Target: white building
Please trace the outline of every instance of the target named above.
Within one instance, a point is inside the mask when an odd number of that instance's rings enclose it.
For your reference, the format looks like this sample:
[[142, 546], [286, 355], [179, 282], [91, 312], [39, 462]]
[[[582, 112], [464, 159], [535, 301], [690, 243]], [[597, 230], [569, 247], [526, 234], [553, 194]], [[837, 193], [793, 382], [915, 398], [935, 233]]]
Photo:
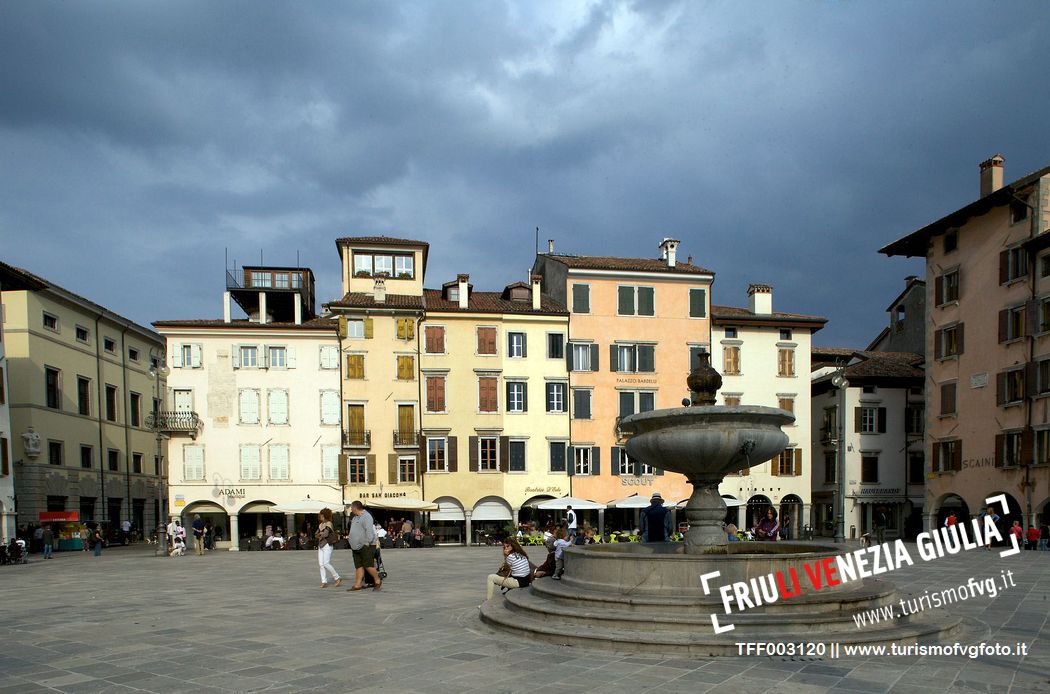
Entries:
[[[288, 529], [288, 536], [310, 521], [316, 526], [314, 514], [296, 515], [274, 512], [272, 507], [297, 504], [307, 499], [330, 503], [334, 512], [343, 510], [339, 463], [341, 446], [340, 395], [341, 374], [338, 341], [338, 321], [314, 316], [314, 275], [308, 268], [244, 267], [242, 282], [228, 274], [223, 320], [158, 321], [154, 326], [168, 340], [169, 392], [161, 429], [170, 436], [170, 512], [188, 522], [196, 514], [222, 528], [223, 546], [237, 551], [241, 542], [229, 543], [230, 538], [260, 537], [266, 525]], [[249, 315], [247, 319], [231, 319], [231, 298]]]
[[795, 424], [783, 428], [790, 438], [783, 452], [771, 461], [756, 461], [738, 474], [727, 476], [719, 487], [723, 496], [745, 502], [746, 506], [729, 509], [729, 515], [741, 528], [754, 526], [767, 506], [775, 506], [781, 519], [786, 513], [791, 537], [799, 537], [802, 526], [812, 523], [810, 485], [812, 465], [810, 390], [810, 355], [812, 335], [827, 323], [824, 317], [777, 312], [772, 309], [772, 286], [753, 284], [748, 288], [749, 304], [747, 309], [713, 305], [712, 310], [712, 365], [723, 376], [720, 405], [758, 405], [783, 408], [795, 414]]
[[[7, 377], [8, 372], [3, 333], [4, 316], [2, 303], [0, 306], [0, 541], [6, 543], [15, 536], [16, 528], [13, 451], [12, 444], [12, 430], [7, 395], [10, 390]], [[4, 281], [0, 278], [0, 289]]]

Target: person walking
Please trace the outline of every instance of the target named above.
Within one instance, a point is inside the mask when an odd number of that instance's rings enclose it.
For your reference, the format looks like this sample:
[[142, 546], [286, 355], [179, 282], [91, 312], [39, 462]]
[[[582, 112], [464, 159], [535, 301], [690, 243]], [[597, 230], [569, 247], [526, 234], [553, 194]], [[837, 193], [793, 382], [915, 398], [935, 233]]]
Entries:
[[[996, 512], [994, 506], [988, 506], [985, 511], [982, 512], [979, 517], [981, 520], [982, 528], [986, 522], [984, 518], [990, 518], [993, 525], [995, 525], [997, 530], [1000, 519], [1000, 517]], [[992, 550], [992, 541], [990, 535], [985, 548], [990, 551]], [[1003, 536], [1004, 534], [1000, 532], [999, 535]]]
[[53, 553], [54, 533], [50, 523], [44, 527], [42, 534], [43, 550], [44, 559], [49, 559], [53, 558]]
[[577, 515], [570, 504], [567, 508], [566, 518], [567, 526], [567, 537], [574, 540], [577, 535]]
[[352, 518], [349, 533], [349, 542], [353, 555], [355, 570], [355, 581], [353, 586], [347, 589], [348, 592], [359, 591], [365, 588], [363, 584], [365, 571], [371, 576], [375, 584], [373, 590], [381, 591], [382, 581], [375, 567], [374, 550], [374, 545], [376, 538], [373, 518], [360, 501], [355, 500], [351, 505]]
[[1045, 520], [1040, 525], [1040, 538], [1038, 547], [1039, 551], [1048, 551], [1048, 545], [1050, 545], [1050, 526]]
[[884, 507], [880, 506], [876, 508], [873, 518], [873, 523], [875, 531], [875, 535], [877, 544], [883, 544], [885, 540], [885, 529], [887, 525], [887, 515]]
[[95, 557], [100, 557], [102, 552], [103, 544], [103, 538], [100, 525], [96, 525], [92, 533], [91, 540]]
[[79, 532], [79, 536], [82, 544], [82, 551], [86, 553], [90, 550], [90, 538], [91, 534], [86, 524], [81, 524]]
[[169, 546], [173, 545], [176, 537], [178, 527], [178, 523], [173, 517], [166, 527], [166, 533], [168, 540], [168, 544]]
[[671, 514], [664, 504], [663, 496], [658, 492], [654, 492], [651, 497], [649, 506], [642, 510], [640, 517], [640, 531], [643, 542], [651, 543], [667, 541], [671, 534]]
[[333, 544], [338, 538], [332, 524], [332, 509], [324, 508], [318, 514], [319, 525], [315, 535], [318, 545], [318, 563], [320, 568], [321, 582], [320, 588], [327, 588], [327, 570], [335, 580], [334, 586], [338, 587], [342, 585], [341, 577], [332, 565], [331, 561], [333, 550]]
[[196, 552], [198, 556], [204, 556], [204, 550], [205, 534], [206, 532], [205, 525], [199, 514], [194, 514], [194, 519], [192, 523], [192, 528], [194, 535]]
[[132, 525], [130, 519], [125, 519], [121, 524], [122, 544], [126, 545], [131, 543], [131, 533]]

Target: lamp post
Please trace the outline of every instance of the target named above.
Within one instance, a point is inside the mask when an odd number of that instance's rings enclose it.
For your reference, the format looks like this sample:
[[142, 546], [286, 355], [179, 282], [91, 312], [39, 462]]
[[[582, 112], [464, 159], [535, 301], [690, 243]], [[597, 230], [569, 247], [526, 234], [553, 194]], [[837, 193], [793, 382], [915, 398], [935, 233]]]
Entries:
[[[168, 375], [170, 369], [159, 363], [150, 367], [148, 374], [155, 384], [154, 410], [152, 414], [152, 426], [155, 433], [157, 470], [156, 474], [162, 481], [166, 478], [161, 473], [161, 468], [163, 464], [161, 422], [161, 380]], [[162, 489], [158, 507], [160, 511], [160, 516], [157, 520], [158, 526], [158, 540], [154, 554], [161, 557], [167, 557], [167, 540], [166, 525], [162, 519], [168, 516], [164, 502], [166, 490]]]
[[837, 422], [838, 436], [836, 462], [836, 501], [834, 510], [836, 518], [834, 542], [843, 543], [845, 539], [844, 533], [845, 525], [845, 475], [846, 465], [845, 455], [846, 451], [845, 438], [846, 394], [849, 384], [841, 368], [831, 379], [831, 383], [839, 392], [839, 402]]

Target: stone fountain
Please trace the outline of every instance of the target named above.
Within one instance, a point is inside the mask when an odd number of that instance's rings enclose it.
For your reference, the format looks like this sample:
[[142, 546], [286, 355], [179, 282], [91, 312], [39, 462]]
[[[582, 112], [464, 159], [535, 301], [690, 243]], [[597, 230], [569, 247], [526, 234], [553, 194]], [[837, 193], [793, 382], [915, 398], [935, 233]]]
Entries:
[[777, 600], [733, 615], [734, 630], [718, 633], [712, 624], [725, 614], [719, 592], [704, 588], [700, 577], [718, 572], [718, 584], [724, 585], [778, 574], [805, 576], [806, 567], [856, 548], [814, 543], [768, 542], [728, 542], [722, 524], [727, 510], [718, 488], [726, 474], [767, 461], [786, 447], [789, 439], [780, 428], [795, 421], [792, 414], [781, 409], [757, 406], [715, 406], [715, 397], [722, 378], [708, 363], [709, 355], [704, 352], [687, 379], [693, 406], [652, 411], [628, 416], [620, 424], [630, 458], [685, 476], [695, 489], [684, 511], [690, 526], [683, 543], [620, 543], [573, 547], [565, 550], [565, 574], [560, 582], [539, 578], [529, 589], [515, 590], [481, 605], [481, 620], [495, 627], [551, 642], [626, 652], [677, 653], [691, 655], [734, 655], [737, 642], [775, 639], [782, 642], [835, 641], [842, 643], [910, 643], [951, 637], [958, 640], [965, 630], [961, 619], [935, 609], [906, 618], [857, 629], [852, 615], [895, 603], [899, 597], [893, 584], [872, 578], [834, 585], [785, 600]]

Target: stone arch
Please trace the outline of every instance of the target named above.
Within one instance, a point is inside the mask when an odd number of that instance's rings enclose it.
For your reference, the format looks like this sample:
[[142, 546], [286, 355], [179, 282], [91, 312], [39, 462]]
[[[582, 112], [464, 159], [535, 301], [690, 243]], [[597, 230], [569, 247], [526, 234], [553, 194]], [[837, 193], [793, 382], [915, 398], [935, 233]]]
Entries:
[[[779, 514], [778, 518], [781, 524], [782, 528], [786, 528], [785, 539], [796, 539], [801, 537], [802, 517], [804, 508], [803, 501], [797, 494], [787, 494], [780, 501]], [[785, 523], [785, 517], [788, 519]]]
[[934, 526], [936, 528], [942, 527], [951, 512], [955, 511], [957, 523], [965, 523], [969, 520], [971, 513], [969, 506], [962, 496], [954, 492], [947, 492], [936, 499], [930, 512], [935, 515]]
[[748, 499], [746, 507], [747, 510], [745, 520], [745, 528], [751, 528], [755, 526], [765, 512], [766, 507], [774, 506], [771, 500], [766, 495], [760, 494], [755, 494]]

